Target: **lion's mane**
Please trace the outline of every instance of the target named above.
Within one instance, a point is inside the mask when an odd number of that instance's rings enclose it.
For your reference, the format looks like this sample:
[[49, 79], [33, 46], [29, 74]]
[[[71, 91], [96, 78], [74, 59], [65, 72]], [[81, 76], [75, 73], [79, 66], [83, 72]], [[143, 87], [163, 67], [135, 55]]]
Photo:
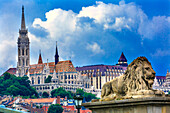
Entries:
[[145, 57], [138, 57], [138, 58], [134, 60], [131, 64], [128, 65], [127, 70], [126, 69], [124, 76], [123, 74], [124, 78], [125, 83], [126, 81], [127, 92], [130, 92], [142, 90], [146, 90], [150, 89], [148, 85], [148, 84], [145, 79], [146, 79], [144, 72], [145, 68], [144, 70], [144, 64], [147, 63], [150, 65], [152, 64], [147, 60], [147, 58]]

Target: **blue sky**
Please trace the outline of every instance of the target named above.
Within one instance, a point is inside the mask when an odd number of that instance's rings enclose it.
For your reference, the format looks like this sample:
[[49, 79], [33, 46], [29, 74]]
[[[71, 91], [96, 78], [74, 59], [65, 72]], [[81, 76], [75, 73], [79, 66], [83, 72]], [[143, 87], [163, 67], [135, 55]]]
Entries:
[[116, 0], [106, 0], [102, 1], [88, 0], [31, 0], [27, 1], [23, 0], [0, 0], [0, 57], [0, 74], [7, 70], [10, 67], [16, 67], [17, 61], [17, 41], [21, 20], [21, 8], [23, 4], [25, 7], [25, 13], [26, 23], [29, 33], [28, 35], [31, 42], [31, 64], [37, 63], [39, 51], [41, 48], [43, 61], [46, 62], [48, 58], [50, 62], [54, 61], [55, 47], [55, 41], [58, 41], [58, 45], [60, 60], [69, 60], [70, 58], [75, 66], [79, 66], [99, 64], [115, 65], [123, 51], [129, 63], [139, 56], [144, 56], [148, 58], [152, 65], [157, 75], [165, 76], [168, 68], [170, 69], [170, 10], [170, 2], [167, 0], [161, 1], [163, 0], [126, 0], [122, 1]]

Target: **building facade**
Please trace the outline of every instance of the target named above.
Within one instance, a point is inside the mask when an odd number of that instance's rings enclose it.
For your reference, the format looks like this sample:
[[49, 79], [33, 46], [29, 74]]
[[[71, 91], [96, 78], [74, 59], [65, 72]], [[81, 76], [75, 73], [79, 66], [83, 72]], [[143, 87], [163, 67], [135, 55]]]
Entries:
[[170, 73], [167, 69], [167, 73], [166, 76], [156, 76], [154, 81], [153, 88], [153, 89], [160, 90], [164, 91], [166, 95], [167, 93], [168, 95], [168, 93], [170, 90]]
[[118, 61], [118, 64], [116, 65], [102, 65], [104, 64], [98, 65], [93, 65], [80, 67], [76, 67], [76, 69], [81, 75], [86, 77], [86, 79], [83, 79], [84, 88], [89, 88], [93, 86], [95, 90], [96, 89], [101, 90], [102, 86], [107, 82], [121, 75], [123, 75], [128, 66], [126, 57], [124, 56], [123, 51]]

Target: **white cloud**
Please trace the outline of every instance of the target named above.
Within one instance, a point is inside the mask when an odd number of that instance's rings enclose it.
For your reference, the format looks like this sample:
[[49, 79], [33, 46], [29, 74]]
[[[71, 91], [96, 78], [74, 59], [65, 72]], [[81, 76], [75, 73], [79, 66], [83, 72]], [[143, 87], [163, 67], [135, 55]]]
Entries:
[[56, 39], [63, 38], [63, 36], [65, 36], [73, 32], [74, 32], [76, 23], [76, 14], [72, 11], [71, 10], [67, 11], [60, 9], [53, 9], [55, 10], [51, 10], [45, 14], [46, 16], [47, 21], [46, 19], [46, 21], [42, 21], [40, 18], [36, 18], [33, 23], [33, 27], [37, 28], [42, 27], [46, 29], [47, 29], [47, 32], [48, 30], [50, 34], [50, 38]]
[[102, 53], [103, 55], [104, 51], [105, 50], [101, 49], [101, 47], [95, 42], [94, 42], [91, 44], [87, 43], [86, 49], [92, 51], [94, 55], [95, 54], [101, 54]]
[[106, 4], [102, 2], [96, 2], [96, 5], [91, 6], [87, 7], [83, 7], [82, 9], [78, 15], [78, 17], [89, 17], [95, 19], [95, 22], [100, 24], [103, 25], [104, 29], [110, 29], [118, 31], [120, 31], [123, 29], [129, 29], [136, 28], [137, 26], [137, 24], [139, 24], [146, 20], [147, 18], [146, 14], [137, 6], [135, 5], [137, 4], [131, 3], [125, 4], [124, 0], [119, 3], [119, 5], [111, 4]]
[[153, 54], [151, 54], [151, 56], [160, 57], [166, 56], [170, 56], [170, 49], [167, 50], [157, 49], [155, 53]]

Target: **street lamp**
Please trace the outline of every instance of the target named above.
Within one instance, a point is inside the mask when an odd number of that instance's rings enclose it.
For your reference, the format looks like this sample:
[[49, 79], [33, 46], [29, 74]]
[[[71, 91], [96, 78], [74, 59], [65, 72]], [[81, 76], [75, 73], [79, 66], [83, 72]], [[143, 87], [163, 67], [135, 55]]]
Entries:
[[83, 98], [83, 96], [77, 95], [73, 97], [76, 107], [77, 110], [78, 108], [78, 113], [80, 113], [81, 106]]

